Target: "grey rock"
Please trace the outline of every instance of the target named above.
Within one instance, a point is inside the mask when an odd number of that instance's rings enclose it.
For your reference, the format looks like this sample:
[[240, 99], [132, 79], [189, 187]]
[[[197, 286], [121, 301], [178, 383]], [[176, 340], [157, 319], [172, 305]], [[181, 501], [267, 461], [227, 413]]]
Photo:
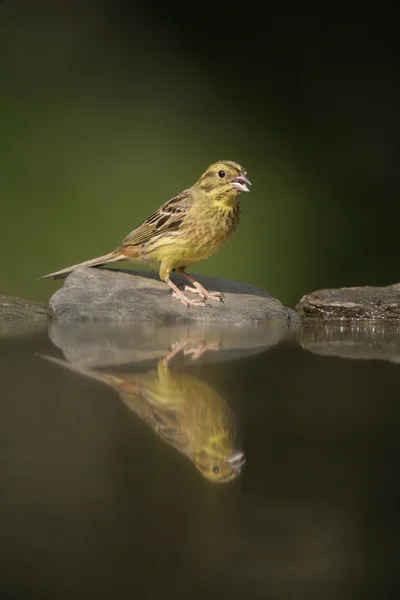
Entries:
[[310, 322], [297, 330], [297, 338], [303, 348], [317, 354], [325, 356], [349, 359], [384, 360], [400, 363], [400, 324], [392, 322], [356, 321], [339, 322], [335, 321], [322, 323], [323, 322], [314, 323]]
[[353, 319], [392, 320], [398, 320], [400, 316], [400, 283], [388, 286], [378, 287], [370, 286], [319, 290], [304, 296], [296, 307], [299, 313], [307, 318], [330, 319], [340, 319], [349, 320]]
[[261, 325], [251, 325], [244, 327], [236, 327], [194, 323], [190, 324], [160, 325], [150, 322], [126, 324], [61, 323], [57, 321], [50, 324], [49, 335], [51, 341], [61, 350], [68, 361], [86, 368], [103, 367], [116, 365], [137, 364], [162, 359], [178, 344], [182, 345], [183, 362], [193, 363], [194, 351], [204, 348], [204, 352], [196, 360], [196, 364], [209, 361], [216, 362], [236, 359], [262, 352], [286, 338], [291, 337], [293, 328], [288, 328], [286, 323], [271, 322]]
[[17, 297], [4, 296], [0, 295], [0, 321], [42, 320], [47, 320], [48, 312], [44, 304], [38, 302]]
[[[262, 289], [238, 282], [213, 277], [199, 276], [199, 281], [208, 289], [222, 291], [225, 295], [224, 303], [210, 301], [209, 306], [187, 308], [170, 294], [168, 286], [153, 273], [108, 269], [87, 268], [78, 270], [67, 277], [63, 287], [54, 294], [50, 300], [49, 306], [52, 319], [65, 323], [82, 322], [159, 322], [166, 323], [201, 322], [239, 325], [271, 320], [296, 323], [301, 322], [301, 317], [294, 311], [284, 306]], [[179, 284], [179, 276], [174, 279]], [[192, 294], [187, 292], [188, 298]]]
[[0, 338], [11, 337], [16, 337], [30, 334], [47, 329], [48, 311], [44, 304], [37, 302], [16, 297], [0, 296]]

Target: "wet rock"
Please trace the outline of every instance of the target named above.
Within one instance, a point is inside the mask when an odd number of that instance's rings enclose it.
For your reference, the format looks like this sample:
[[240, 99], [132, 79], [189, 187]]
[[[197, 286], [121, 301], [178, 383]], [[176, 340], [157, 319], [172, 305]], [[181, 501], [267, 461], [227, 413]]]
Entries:
[[48, 316], [48, 311], [44, 304], [37, 302], [16, 297], [0, 296], [0, 338], [15, 337], [27, 335], [48, 329], [47, 328]]
[[304, 296], [296, 307], [299, 313], [307, 318], [330, 319], [343, 319], [347, 320], [354, 319], [393, 320], [400, 320], [400, 283], [383, 287], [375, 287], [371, 286], [320, 290]]
[[[50, 300], [49, 306], [52, 319], [65, 323], [80, 322], [125, 322], [152, 321], [167, 323], [188, 322], [229, 323], [234, 326], [262, 321], [301, 322], [301, 317], [294, 311], [286, 307], [263, 290], [243, 283], [212, 277], [200, 276], [199, 281], [210, 291], [222, 291], [225, 296], [224, 303], [210, 301], [209, 306], [187, 308], [170, 294], [168, 286], [153, 273], [90, 268], [77, 270], [67, 277], [63, 287], [54, 294]], [[190, 292], [186, 292], [189, 297], [197, 297]], [[180, 283], [180, 277], [175, 277], [175, 282]]]
[[43, 303], [38, 302], [17, 297], [0, 296], [0, 321], [41, 320], [46, 320], [48, 316], [48, 311]]

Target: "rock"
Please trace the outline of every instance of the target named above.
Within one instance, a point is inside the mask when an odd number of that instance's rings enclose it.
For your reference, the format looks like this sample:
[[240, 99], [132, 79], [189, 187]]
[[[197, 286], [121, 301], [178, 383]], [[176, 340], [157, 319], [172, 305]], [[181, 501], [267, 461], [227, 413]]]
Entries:
[[[50, 300], [49, 306], [52, 319], [65, 323], [80, 322], [140, 322], [147, 321], [167, 323], [187, 322], [228, 323], [235, 326], [262, 321], [301, 322], [301, 317], [294, 311], [285, 307], [262, 289], [238, 282], [212, 277], [201, 276], [199, 279], [207, 289], [222, 291], [225, 295], [224, 303], [210, 301], [210, 306], [187, 308], [170, 294], [168, 286], [153, 273], [106, 269], [89, 268], [77, 270], [67, 277], [63, 287], [54, 294]], [[196, 297], [187, 291], [188, 296]], [[179, 276], [174, 279], [179, 283]]]
[[47, 320], [48, 312], [44, 304], [37, 302], [16, 297], [0, 296], [0, 321], [31, 320]]
[[347, 319], [399, 320], [400, 316], [400, 283], [384, 287], [374, 287], [370, 286], [320, 290], [304, 296], [297, 305], [298, 312], [307, 318], [332, 319]]
[[39, 332], [47, 329], [48, 311], [44, 304], [37, 302], [16, 297], [0, 296], [0, 338], [17, 337]]
[[386, 360], [400, 364], [400, 324], [386, 322], [378, 323], [371, 321], [351, 321], [343, 322], [331, 321], [324, 324], [320, 322], [297, 329], [297, 338], [303, 348], [317, 354], [332, 357], [338, 357], [346, 359]]
[[50, 326], [49, 337], [56, 346], [61, 349], [66, 359], [85, 368], [103, 367], [117, 365], [145, 363], [163, 358], [178, 344], [183, 344], [182, 351], [186, 362], [192, 363], [195, 349], [200, 350], [204, 347], [204, 352], [197, 352], [196, 363], [227, 361], [245, 357], [265, 351], [285, 338], [291, 337], [293, 329], [287, 327], [286, 323], [271, 322], [262, 326], [252, 325], [240, 327], [221, 326], [217, 324], [198, 323], [166, 325], [149, 322], [128, 324], [110, 323], [62, 323], [55, 321]]

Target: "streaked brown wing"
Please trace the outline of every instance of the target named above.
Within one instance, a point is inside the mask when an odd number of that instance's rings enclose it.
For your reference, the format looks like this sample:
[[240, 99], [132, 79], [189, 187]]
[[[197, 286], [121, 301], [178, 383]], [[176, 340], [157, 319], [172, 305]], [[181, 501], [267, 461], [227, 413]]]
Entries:
[[140, 391], [139, 387], [136, 394], [119, 393], [121, 398], [129, 408], [151, 427], [158, 436], [181, 452], [184, 452], [190, 442], [182, 427], [180, 415], [176, 411], [172, 410], [167, 406], [163, 407], [156, 407], [146, 400], [146, 397]]
[[156, 235], [179, 228], [186, 215], [190, 202], [190, 190], [185, 190], [180, 194], [173, 198], [163, 205], [154, 213], [150, 216], [140, 225], [129, 234], [122, 242], [122, 246], [131, 245], [138, 245], [146, 242]]

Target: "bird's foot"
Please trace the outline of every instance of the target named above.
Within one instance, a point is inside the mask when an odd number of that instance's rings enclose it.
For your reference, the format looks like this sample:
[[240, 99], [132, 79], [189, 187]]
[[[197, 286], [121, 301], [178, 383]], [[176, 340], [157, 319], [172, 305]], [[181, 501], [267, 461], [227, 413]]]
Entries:
[[169, 277], [164, 280], [168, 284], [172, 290], [172, 296], [180, 301], [187, 307], [195, 306], [196, 307], [202, 307], [206, 306], [204, 299], [200, 300], [187, 298], [183, 292], [178, 288], [176, 284], [171, 281]]
[[222, 342], [216, 342], [207, 344], [204, 342], [196, 347], [191, 349], [183, 350], [184, 355], [192, 355], [192, 360], [196, 360], [202, 356], [205, 352], [210, 351], [219, 351], [222, 347]]
[[203, 286], [195, 287], [185, 285], [184, 290], [193, 293], [197, 294], [204, 300], [214, 300], [220, 302], [224, 302], [224, 294], [221, 292], [208, 292]]
[[186, 307], [203, 307], [207, 306], [204, 299], [199, 300], [197, 299], [190, 299], [185, 296], [185, 294], [178, 289], [177, 291], [173, 290], [172, 293], [172, 297], [176, 298], [182, 302]]

